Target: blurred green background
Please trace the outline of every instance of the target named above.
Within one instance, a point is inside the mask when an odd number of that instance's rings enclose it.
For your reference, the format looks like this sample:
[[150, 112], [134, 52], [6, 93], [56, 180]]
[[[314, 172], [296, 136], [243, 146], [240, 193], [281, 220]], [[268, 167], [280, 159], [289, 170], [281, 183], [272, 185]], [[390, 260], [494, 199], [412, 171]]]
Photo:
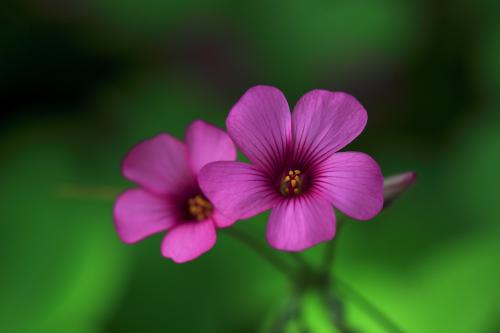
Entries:
[[[226, 113], [248, 87], [258, 84], [272, 84], [283, 90], [292, 106], [303, 93], [315, 88], [346, 91], [356, 96], [370, 113], [367, 129], [348, 149], [366, 151], [380, 162], [385, 175], [414, 169], [419, 174], [418, 184], [395, 204], [371, 222], [348, 222], [339, 237], [333, 272], [361, 292], [406, 332], [500, 332], [500, 208], [499, 203], [500, 173], [500, 3], [496, 1], [371, 0], [249, 1], [14, 0], [3, 2], [0, 17], [1, 134], [0, 139], [0, 332], [260, 332], [286, 301], [291, 289], [286, 279], [246, 247], [222, 234], [215, 248], [194, 262], [178, 266], [159, 255], [160, 234], [131, 247], [122, 244], [115, 234], [111, 214], [114, 191], [133, 186], [120, 176], [120, 159], [134, 143], [163, 131], [182, 137], [187, 124], [200, 117], [223, 127]], [[360, 332], [384, 332], [371, 317], [347, 300], [348, 321]], [[313, 297], [304, 304], [303, 323], [314, 332], [330, 332]], [[264, 239], [266, 215], [235, 225]], [[304, 253], [310, 261], [319, 260], [323, 244]]]

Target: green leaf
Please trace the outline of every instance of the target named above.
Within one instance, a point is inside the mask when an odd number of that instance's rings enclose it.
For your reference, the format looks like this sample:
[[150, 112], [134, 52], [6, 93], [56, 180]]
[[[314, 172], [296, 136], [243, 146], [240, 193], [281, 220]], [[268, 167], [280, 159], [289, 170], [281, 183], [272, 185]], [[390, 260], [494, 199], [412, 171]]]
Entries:
[[[59, 191], [60, 187], [69, 182], [78, 182], [79, 178], [74, 167], [72, 156], [60, 141], [44, 139], [31, 129], [29, 133], [22, 131], [3, 142], [2, 149], [5, 157], [1, 167], [0, 186], [7, 195], [0, 202], [0, 213], [2, 242], [0, 244], [1, 252], [6, 254], [0, 279], [0, 332], [96, 332], [106, 319], [125, 282], [126, 263], [122, 247], [116, 237], [110, 216], [111, 203], [99, 204], [94, 201], [80, 201], [62, 196]], [[8, 151], [16, 153], [6, 155]]]

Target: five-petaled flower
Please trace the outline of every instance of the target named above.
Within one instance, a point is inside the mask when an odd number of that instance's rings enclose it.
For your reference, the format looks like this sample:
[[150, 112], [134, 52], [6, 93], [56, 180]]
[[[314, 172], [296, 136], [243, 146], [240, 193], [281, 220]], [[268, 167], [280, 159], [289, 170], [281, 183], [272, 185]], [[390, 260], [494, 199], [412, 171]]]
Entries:
[[117, 200], [114, 207], [114, 220], [119, 237], [126, 243], [134, 243], [152, 234], [168, 230], [161, 247], [162, 254], [176, 262], [185, 262], [195, 258], [212, 248], [216, 241], [216, 227], [228, 227], [236, 220], [225, 217], [205, 196], [198, 185], [199, 170], [208, 163], [223, 160], [232, 161], [236, 160], [236, 150], [232, 141], [224, 131], [202, 121], [194, 121], [186, 131], [186, 144], [167, 134], [160, 134], [135, 146], [123, 160], [122, 171], [125, 178], [138, 184], [139, 188], [126, 190]]
[[272, 208], [267, 227], [267, 240], [275, 248], [288, 251], [300, 251], [333, 238], [335, 233], [335, 215], [332, 206], [354, 219], [369, 220], [381, 211], [383, 204], [383, 178], [378, 164], [368, 155], [358, 152], [338, 152], [361, 133], [367, 123], [367, 113], [355, 98], [345, 93], [314, 90], [301, 97], [291, 115], [286, 99], [280, 90], [267, 86], [258, 86], [248, 90], [231, 110], [226, 122], [229, 135], [251, 162], [251, 164], [233, 161], [221, 161], [208, 164], [200, 171], [200, 185], [207, 198], [227, 216], [233, 219], [245, 219]]

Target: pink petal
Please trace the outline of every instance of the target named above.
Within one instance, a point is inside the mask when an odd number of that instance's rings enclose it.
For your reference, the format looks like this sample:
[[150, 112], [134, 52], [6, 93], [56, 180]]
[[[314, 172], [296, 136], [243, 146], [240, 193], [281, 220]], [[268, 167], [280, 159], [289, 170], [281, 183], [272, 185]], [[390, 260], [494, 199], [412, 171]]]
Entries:
[[161, 249], [163, 256], [171, 259], [177, 263], [182, 263], [193, 260], [209, 250], [213, 247], [216, 241], [216, 237], [215, 226], [211, 220], [203, 220], [205, 221], [193, 222], [186, 222], [178, 225], [169, 232], [167, 234], [162, 242]]
[[228, 218], [235, 219], [242, 219], [251, 217], [272, 207], [280, 198], [276, 189], [272, 186], [264, 173], [255, 167], [251, 165], [239, 162], [227, 162], [221, 161], [208, 164], [201, 171], [198, 179], [201, 189], [206, 196], [219, 211]]
[[203, 166], [213, 161], [230, 160], [236, 160], [236, 149], [231, 139], [224, 131], [201, 120], [197, 120], [192, 123], [187, 130], [186, 139], [192, 171], [196, 176]]
[[314, 186], [337, 208], [347, 215], [356, 219], [363, 220], [367, 220], [372, 218], [379, 213], [382, 208], [384, 200], [383, 195], [383, 177], [379, 165], [371, 157], [366, 154], [358, 152], [343, 152], [334, 154], [321, 164], [317, 171], [318, 175], [314, 181]]
[[292, 117], [292, 130], [294, 142], [294, 159], [307, 164], [312, 161], [321, 159], [343, 148], [359, 135], [365, 127], [367, 120], [367, 114], [362, 105], [353, 96], [340, 92], [331, 92], [323, 90], [314, 90], [301, 97], [294, 109]]
[[212, 218], [217, 227], [222, 228], [228, 227], [235, 223], [236, 221], [236, 219], [232, 218], [230, 218], [226, 216], [216, 209], [213, 213]]
[[119, 196], [114, 206], [114, 219], [117, 232], [122, 241], [126, 243], [133, 243], [153, 234], [168, 229], [177, 223], [175, 205], [166, 198], [152, 194], [142, 189], [129, 189]]
[[195, 187], [194, 178], [189, 168], [187, 160], [187, 151], [184, 144], [170, 135], [164, 134], [159, 134], [153, 138], [142, 142], [136, 145], [128, 154], [123, 161], [122, 168], [123, 173], [126, 178], [156, 193], [176, 195], [185, 188]]
[[241, 98], [231, 110], [226, 122], [229, 134], [236, 144], [249, 159], [264, 170], [274, 170], [283, 163], [291, 140], [291, 116], [287, 102], [282, 92], [276, 88], [268, 86], [256, 86], [248, 90]]
[[321, 242], [329, 240], [333, 238], [335, 233], [335, 215], [332, 207], [326, 200], [319, 196], [311, 195], [303, 195], [292, 199], [284, 200], [277, 206], [273, 208], [267, 226], [267, 240], [275, 248], [286, 251], [300, 251], [313, 246]]

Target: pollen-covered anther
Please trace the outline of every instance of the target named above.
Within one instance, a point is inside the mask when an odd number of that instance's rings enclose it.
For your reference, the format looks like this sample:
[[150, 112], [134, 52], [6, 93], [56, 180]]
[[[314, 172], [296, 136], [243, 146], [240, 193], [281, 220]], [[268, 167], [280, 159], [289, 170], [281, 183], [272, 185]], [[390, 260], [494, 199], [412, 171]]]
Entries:
[[301, 193], [302, 193], [302, 186], [301, 171], [299, 170], [290, 170], [287, 174], [283, 179], [281, 183], [281, 193], [286, 196], [293, 194], [297, 195]]
[[188, 209], [189, 213], [192, 217], [198, 221], [204, 220], [211, 216], [213, 212], [213, 208], [212, 204], [201, 195], [196, 195], [195, 197], [188, 199]]

